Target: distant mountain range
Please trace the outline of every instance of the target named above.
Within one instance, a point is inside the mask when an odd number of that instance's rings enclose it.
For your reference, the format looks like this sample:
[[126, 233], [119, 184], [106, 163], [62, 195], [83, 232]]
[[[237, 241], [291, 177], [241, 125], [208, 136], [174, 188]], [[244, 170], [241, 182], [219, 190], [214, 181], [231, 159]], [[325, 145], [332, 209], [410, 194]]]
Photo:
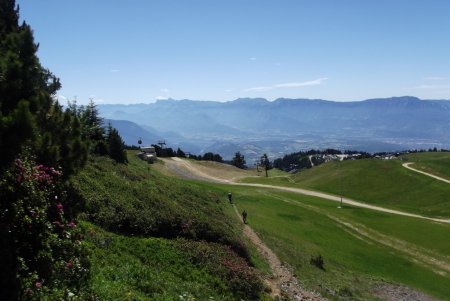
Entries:
[[273, 157], [304, 149], [328, 147], [377, 151], [436, 147], [450, 148], [450, 100], [422, 100], [415, 97], [406, 96], [381, 99], [372, 99], [354, 102], [339, 102], [316, 99], [289, 99], [281, 98], [274, 101], [258, 98], [254, 99], [246, 98], [225, 102], [182, 100], [160, 100], [155, 103], [122, 105], [112, 104], [99, 106], [101, 116], [111, 120], [129, 145], [141, 136], [145, 143], [155, 143], [151, 140], [165, 139], [171, 144], [193, 152], [209, 151], [218, 152], [226, 158], [232, 156], [238, 150], [253, 158], [259, 156], [261, 152], [268, 152]]

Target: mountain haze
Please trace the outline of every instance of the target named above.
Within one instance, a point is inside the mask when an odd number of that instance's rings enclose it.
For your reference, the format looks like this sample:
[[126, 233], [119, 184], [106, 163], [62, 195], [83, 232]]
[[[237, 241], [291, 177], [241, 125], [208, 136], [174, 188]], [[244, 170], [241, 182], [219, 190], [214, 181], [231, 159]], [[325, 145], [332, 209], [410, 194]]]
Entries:
[[[371, 99], [354, 102], [339, 102], [316, 99], [290, 99], [280, 98], [271, 102], [260, 98], [243, 98], [228, 102], [181, 100], [160, 100], [154, 103], [146, 104], [116, 105], [99, 105], [100, 113], [104, 118], [126, 120], [142, 125], [149, 126], [158, 132], [172, 132], [178, 134], [178, 138], [168, 139], [170, 143], [195, 145], [206, 151], [228, 150], [223, 155], [228, 158], [235, 151], [240, 150], [249, 151], [248, 156], [252, 153], [268, 152], [275, 156], [291, 151], [313, 147], [322, 148], [326, 147], [353, 148], [369, 151], [395, 150], [409, 148], [450, 147], [450, 100], [422, 100], [415, 97], [405, 96], [382, 99]], [[122, 133], [127, 139], [124, 129]]]

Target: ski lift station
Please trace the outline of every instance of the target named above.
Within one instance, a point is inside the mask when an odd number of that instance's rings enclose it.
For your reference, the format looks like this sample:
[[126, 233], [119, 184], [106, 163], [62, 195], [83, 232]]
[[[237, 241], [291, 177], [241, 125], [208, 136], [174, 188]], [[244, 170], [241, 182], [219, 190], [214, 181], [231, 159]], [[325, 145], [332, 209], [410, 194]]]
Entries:
[[146, 161], [149, 163], [154, 163], [157, 157], [155, 147], [149, 146], [145, 147], [141, 147], [141, 152], [140, 152], [136, 155], [141, 159]]

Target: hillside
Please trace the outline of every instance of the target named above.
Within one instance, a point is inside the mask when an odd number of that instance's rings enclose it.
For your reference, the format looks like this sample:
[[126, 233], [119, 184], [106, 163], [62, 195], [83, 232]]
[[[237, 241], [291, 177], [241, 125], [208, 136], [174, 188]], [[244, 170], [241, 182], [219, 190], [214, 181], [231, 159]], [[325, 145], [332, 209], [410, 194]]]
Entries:
[[[450, 185], [407, 169], [401, 166], [404, 161], [395, 160], [363, 159], [353, 161], [329, 162], [284, 178], [266, 179], [262, 178], [258, 180], [254, 178], [247, 178], [245, 182], [273, 183], [295, 187], [301, 187], [329, 193], [339, 196], [341, 195], [367, 203], [429, 216], [446, 218], [450, 217], [449, 205]], [[445, 166], [445, 160], [436, 165]]]
[[[92, 294], [101, 300], [181, 300], [191, 300], [195, 299], [206, 300], [239, 300], [237, 296], [248, 298], [257, 294], [258, 290], [257, 276], [253, 270], [248, 268], [245, 261], [227, 248], [219, 244], [179, 239], [173, 240], [150, 237], [136, 237], [114, 234], [88, 223], [82, 223], [85, 234], [85, 244], [90, 253], [91, 272], [92, 276], [89, 282]], [[237, 283], [244, 277], [256, 277], [253, 281], [245, 283], [256, 286], [256, 291], [248, 291]], [[230, 271], [229, 266], [223, 265], [226, 260], [243, 268], [239, 271]]]
[[226, 194], [219, 194], [213, 189], [200, 189], [194, 185], [165, 176], [143, 161], [137, 159], [133, 152], [128, 152], [129, 161], [128, 165], [116, 164], [104, 157], [93, 158], [83, 170], [72, 180], [73, 193], [82, 204], [82, 219], [90, 222], [82, 224], [86, 239], [86, 245], [90, 251], [91, 271], [90, 285], [92, 293], [105, 300], [119, 299], [129, 296], [138, 300], [172, 300], [185, 295], [186, 301], [191, 298], [224, 300], [257, 299], [265, 298], [262, 292], [261, 272], [252, 267], [255, 263], [261, 267], [265, 266], [256, 254], [252, 255], [245, 241], [241, 237], [239, 224], [226, 213]]
[[421, 153], [410, 154], [405, 157], [409, 162], [413, 162], [413, 167], [435, 175], [440, 176], [446, 179], [450, 180], [450, 152], [427, 152]]
[[[239, 211], [246, 210], [249, 214], [248, 224], [278, 256], [284, 264], [294, 271], [301, 283], [311, 291], [316, 291], [330, 300], [379, 300], [378, 298], [390, 300], [434, 300], [430, 295], [446, 301], [449, 293], [447, 283], [450, 270], [448, 235], [449, 227], [448, 223], [431, 221], [415, 217], [404, 216], [352, 205], [344, 204], [344, 209], [338, 209], [336, 202], [292, 191], [286, 192], [277, 185], [298, 185], [289, 181], [289, 174], [271, 173], [269, 179], [259, 177], [251, 179], [273, 184], [269, 187], [259, 186], [254, 188], [251, 184], [230, 182], [233, 178], [248, 175], [250, 171], [239, 172], [215, 163], [167, 159], [164, 164], [156, 167], [172, 171], [177, 176], [207, 180], [209, 183], [197, 183], [205, 189], [217, 189], [224, 192], [232, 191], [235, 204]], [[318, 268], [310, 261], [319, 254], [323, 257], [325, 263], [323, 268]], [[175, 164], [177, 168], [169, 168], [170, 164]]]
[[138, 140], [140, 139], [149, 145], [151, 143], [155, 143], [159, 140], [163, 139], [163, 135], [153, 130], [153, 131], [144, 128], [133, 122], [125, 120], [118, 120], [104, 119], [104, 125], [106, 126], [110, 124], [119, 131], [122, 138], [123, 136], [124, 142], [128, 145], [138, 145]]
[[[416, 33], [450, 27], [429, 21], [447, 21], [444, 9], [426, 10], [425, 6], [401, 5], [380, 9], [371, 4], [325, 7], [305, 1], [291, 1], [285, 5], [239, 1], [224, 3], [144, 1], [128, 4], [110, 0], [107, 7], [99, 1], [42, 1], [0, 0], [0, 301], [48, 301], [151, 300], [162, 301], [368, 301], [393, 300], [450, 301], [450, 154], [443, 151], [450, 148], [450, 100], [428, 100], [410, 96], [343, 102], [318, 99], [240, 98], [229, 102], [174, 100], [168, 96], [223, 99], [250, 96], [267, 98], [329, 95], [341, 99], [354, 95], [398, 95], [403, 91], [425, 97], [448, 98], [448, 79], [445, 73], [446, 48], [439, 44], [447, 34], [421, 35]], [[371, 152], [429, 148], [431, 153], [385, 155], [370, 159], [362, 152], [354, 156], [334, 156], [346, 148]], [[304, 149], [324, 149], [333, 156], [313, 157], [311, 153], [300, 152], [285, 159], [283, 170], [267, 170], [273, 158]], [[98, 105], [94, 102], [130, 102], [153, 95], [156, 103], [121, 105]], [[61, 79], [40, 62], [45, 62], [66, 79]], [[346, 44], [341, 48], [330, 36]], [[398, 10], [409, 20], [398, 19]], [[159, 147], [135, 147], [153, 145], [160, 139]], [[239, 168], [217, 162], [232, 162]], [[346, 161], [328, 162], [342, 157]]]
[[444, 217], [450, 217], [449, 205], [450, 185], [407, 170], [401, 166], [401, 162], [397, 160], [381, 160], [367, 159], [358, 161], [346, 161], [341, 164], [334, 162], [298, 174], [292, 179], [301, 186], [333, 193], [337, 195], [341, 194], [373, 204], [396, 208], [429, 216]]

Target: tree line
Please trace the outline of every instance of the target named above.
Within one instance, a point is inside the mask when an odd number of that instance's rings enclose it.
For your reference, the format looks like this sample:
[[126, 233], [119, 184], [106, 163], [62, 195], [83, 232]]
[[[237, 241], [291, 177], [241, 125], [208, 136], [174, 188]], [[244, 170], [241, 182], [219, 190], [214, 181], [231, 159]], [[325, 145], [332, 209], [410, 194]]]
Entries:
[[[157, 157], [173, 157], [188, 158], [200, 161], [213, 161], [221, 163], [225, 162], [224, 161], [220, 154], [216, 154], [211, 152], [207, 152], [202, 155], [197, 155], [189, 153], [184, 151], [179, 147], [175, 150], [173, 148], [169, 147], [160, 147], [162, 146], [155, 144], [150, 145], [155, 148], [155, 150]], [[139, 149], [139, 147], [132, 147], [129, 149]]]
[[331, 156], [342, 155], [342, 154], [351, 155], [359, 154], [358, 159], [367, 158], [372, 156], [369, 153], [356, 151], [346, 150], [343, 151], [335, 149], [330, 148], [323, 150], [319, 150], [311, 149], [311, 150], [295, 152], [274, 160], [273, 167], [277, 168], [281, 170], [288, 171], [306, 169], [319, 165], [327, 161], [326, 157], [327, 155]]

